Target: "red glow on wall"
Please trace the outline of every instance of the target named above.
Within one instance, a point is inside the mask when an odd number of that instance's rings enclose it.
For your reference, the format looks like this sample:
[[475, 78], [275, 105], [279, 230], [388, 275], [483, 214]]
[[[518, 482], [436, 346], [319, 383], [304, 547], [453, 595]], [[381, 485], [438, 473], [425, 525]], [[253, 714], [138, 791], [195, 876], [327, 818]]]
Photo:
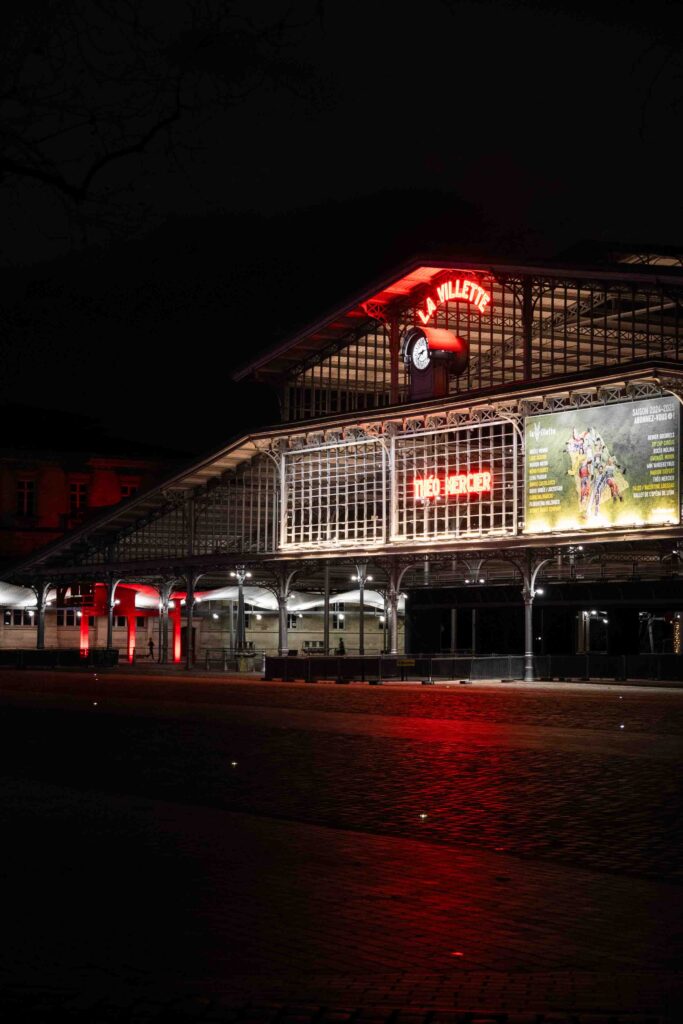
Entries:
[[174, 607], [168, 611], [173, 624], [173, 663], [180, 663], [181, 659], [181, 616], [180, 595], [174, 597]]
[[87, 657], [89, 650], [89, 615], [93, 611], [84, 607], [81, 611], [80, 626], [80, 653], [81, 657]]
[[464, 301], [469, 303], [479, 310], [482, 314], [486, 312], [491, 300], [491, 294], [475, 281], [465, 278], [453, 278], [440, 285], [426, 298], [423, 309], [417, 310], [422, 324], [427, 324], [439, 305], [451, 301]]
[[127, 616], [127, 658], [130, 663], [134, 662], [136, 643], [136, 618], [134, 614]]
[[477, 470], [464, 473], [451, 474], [442, 478], [435, 475], [413, 479], [414, 495], [415, 499], [446, 498], [451, 496], [476, 495], [490, 492], [492, 488], [492, 473], [488, 470]]

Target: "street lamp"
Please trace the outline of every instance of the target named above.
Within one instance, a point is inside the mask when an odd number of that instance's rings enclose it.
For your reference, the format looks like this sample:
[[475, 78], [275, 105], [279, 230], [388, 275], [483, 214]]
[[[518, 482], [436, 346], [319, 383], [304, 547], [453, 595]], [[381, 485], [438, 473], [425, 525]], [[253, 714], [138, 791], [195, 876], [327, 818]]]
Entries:
[[238, 592], [238, 606], [237, 625], [236, 648], [243, 650], [246, 646], [246, 637], [245, 616], [243, 586], [246, 579], [251, 578], [252, 573], [246, 570], [246, 566], [242, 565], [236, 567], [236, 571], [231, 571], [230, 576], [237, 580]]
[[356, 573], [351, 577], [353, 581], [358, 582], [359, 590], [359, 655], [363, 657], [364, 653], [364, 590], [366, 582], [372, 582], [373, 577], [367, 574], [367, 563], [363, 562], [359, 562], [356, 566]]

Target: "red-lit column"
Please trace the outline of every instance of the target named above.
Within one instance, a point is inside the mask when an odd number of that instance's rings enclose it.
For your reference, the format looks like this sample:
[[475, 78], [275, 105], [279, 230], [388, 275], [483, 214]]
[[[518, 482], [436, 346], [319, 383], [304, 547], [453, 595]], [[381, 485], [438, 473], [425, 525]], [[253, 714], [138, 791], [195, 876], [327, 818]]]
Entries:
[[127, 655], [128, 661], [132, 663], [135, 657], [136, 635], [136, 619], [135, 614], [127, 614]]
[[195, 578], [192, 574], [188, 574], [186, 581], [187, 585], [185, 604], [186, 630], [186, 646], [185, 669], [190, 670], [193, 663], [193, 616], [195, 600], [194, 588], [195, 586]]
[[82, 657], [86, 657], [88, 655], [89, 647], [89, 609], [85, 608], [81, 608], [80, 627], [80, 652]]
[[169, 606], [173, 624], [173, 652], [172, 661], [176, 664], [181, 661], [181, 613], [180, 600], [178, 597], [173, 603], [172, 607]]

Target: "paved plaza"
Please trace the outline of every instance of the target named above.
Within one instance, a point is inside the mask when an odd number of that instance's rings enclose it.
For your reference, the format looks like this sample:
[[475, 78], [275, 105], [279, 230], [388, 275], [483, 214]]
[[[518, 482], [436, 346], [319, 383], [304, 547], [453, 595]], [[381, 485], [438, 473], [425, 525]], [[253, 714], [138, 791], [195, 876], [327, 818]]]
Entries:
[[683, 886], [680, 766], [683, 753], [683, 691], [623, 686], [526, 686], [380, 687], [288, 684], [128, 673], [1, 672], [3, 955], [0, 973], [0, 1003], [11, 1020], [204, 1020], [308, 1022], [383, 1021], [411, 1023], [676, 1020], [680, 1017]]

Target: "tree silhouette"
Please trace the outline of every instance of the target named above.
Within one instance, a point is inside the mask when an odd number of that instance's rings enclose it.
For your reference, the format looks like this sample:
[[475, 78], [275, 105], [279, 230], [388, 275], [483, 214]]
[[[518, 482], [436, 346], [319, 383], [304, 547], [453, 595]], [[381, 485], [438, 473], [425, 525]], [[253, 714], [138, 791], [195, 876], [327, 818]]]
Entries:
[[180, 167], [202, 143], [202, 133], [210, 119], [224, 114], [264, 87], [285, 88], [309, 100], [317, 96], [316, 84], [310, 70], [289, 56], [293, 42], [314, 23], [315, 11], [302, 2], [295, 6], [297, 15], [249, 16], [249, 6], [217, 0], [190, 0], [165, 6], [151, 0], [14, 0], [3, 13], [0, 82], [0, 184], [19, 216], [44, 216], [45, 231], [71, 232], [71, 245], [135, 232], [151, 213], [140, 183], [175, 161]]

